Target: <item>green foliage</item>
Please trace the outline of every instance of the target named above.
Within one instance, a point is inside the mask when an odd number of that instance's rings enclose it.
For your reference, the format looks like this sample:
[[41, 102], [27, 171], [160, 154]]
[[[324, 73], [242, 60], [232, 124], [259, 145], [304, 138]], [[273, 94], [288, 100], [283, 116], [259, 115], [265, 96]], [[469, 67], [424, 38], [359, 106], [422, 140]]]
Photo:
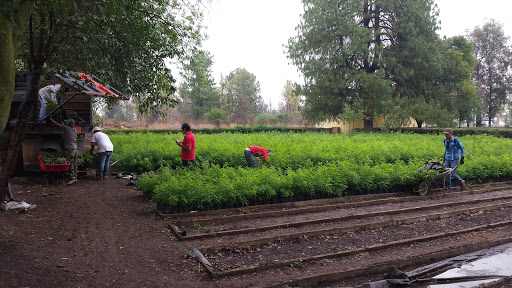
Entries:
[[[46, 100], [48, 101], [47, 104], [46, 111], [48, 114], [57, 108], [58, 108], [59, 104], [50, 100]], [[62, 110], [58, 110], [60, 111], [57, 111], [51, 116], [54, 117], [62, 114]]]
[[426, 122], [432, 125], [453, 125], [454, 120], [469, 121], [478, 107], [474, 85], [469, 81], [475, 62], [471, 54], [471, 44], [461, 36], [442, 41], [436, 32], [438, 11], [433, 0], [396, 1], [392, 0], [374, 1], [363, 1], [305, 0], [304, 5], [305, 11], [297, 28], [298, 35], [288, 40], [287, 50], [288, 56], [305, 77], [305, 84], [297, 86], [293, 93], [305, 96], [304, 116], [315, 122], [333, 119], [349, 121], [365, 119], [365, 127], [372, 127], [371, 123], [377, 115], [385, 119], [384, 128], [396, 128], [409, 122], [411, 118], [415, 119], [419, 127]]
[[[442, 54], [441, 69], [444, 71], [439, 79], [440, 88], [441, 94], [430, 96], [436, 101], [427, 101], [426, 108], [432, 112], [425, 119], [427, 123], [442, 126], [451, 126], [451, 122], [456, 119], [460, 122], [472, 122], [476, 114], [481, 110], [480, 103], [480, 96], [477, 95], [475, 84], [470, 80], [476, 63], [476, 60], [472, 53], [473, 45], [462, 36], [447, 38], [443, 41], [444, 47]], [[444, 109], [448, 113], [443, 113]]]
[[276, 115], [277, 121], [279, 123], [285, 123], [289, 122], [291, 118], [290, 114], [286, 113], [280, 113]]
[[298, 259], [300, 260], [297, 260], [290, 264], [290, 267], [293, 268], [305, 268], [306, 264], [301, 260], [303, 259]]
[[92, 167], [96, 167], [96, 158], [94, 154], [90, 153], [82, 153], [77, 155], [77, 163], [85, 166], [90, 168]]
[[512, 50], [508, 44], [509, 37], [505, 35], [501, 24], [491, 19], [481, 27], [476, 27], [469, 35], [469, 39], [474, 46], [473, 52], [477, 61], [473, 80], [478, 82], [480, 91], [478, 91], [482, 98], [483, 110], [477, 114], [477, 125], [480, 126], [483, 118], [487, 118], [490, 127], [493, 120], [504, 107], [507, 102], [507, 98], [510, 92], [510, 83], [512, 75], [510, 69], [512, 54]]
[[268, 113], [261, 113], [255, 117], [255, 123], [259, 124], [260, 125], [265, 125], [269, 124], [274, 125], [281, 123], [281, 124], [285, 124], [289, 122], [291, 118], [290, 114], [286, 113], [280, 113], [276, 115]]
[[246, 70], [247, 69], [238, 68], [233, 71], [220, 83], [224, 91], [222, 97], [222, 107], [227, 112], [230, 119], [238, 123], [247, 124], [257, 112], [257, 105], [261, 100], [259, 81], [256, 80], [256, 76]]
[[[183, 65], [182, 74], [184, 80], [180, 88], [180, 95], [184, 101], [189, 105], [189, 109], [194, 119], [200, 119], [204, 117], [208, 118], [205, 114], [213, 109], [218, 109], [220, 106], [220, 95], [214, 86], [215, 86], [214, 80], [211, 74], [211, 71], [213, 63], [213, 58], [208, 52], [201, 50], [194, 50], [191, 56], [187, 59]], [[216, 116], [211, 122], [219, 121], [224, 122], [225, 116], [213, 115], [209, 114], [210, 117]]]
[[278, 120], [277, 116], [269, 113], [262, 113], [255, 117], [255, 122], [259, 124], [277, 124], [279, 120]]
[[292, 82], [288, 80], [284, 88], [283, 89], [282, 96], [284, 101], [284, 105], [283, 109], [285, 113], [292, 116], [289, 117], [293, 118], [297, 118], [299, 116], [301, 108], [301, 99], [300, 94], [297, 93], [296, 89], [294, 89]]
[[[260, 129], [265, 132], [266, 126], [246, 130], [242, 127], [238, 127], [235, 133], [202, 134], [195, 133], [197, 142], [196, 151], [196, 162], [206, 162], [223, 167], [246, 167], [246, 161], [243, 155], [244, 148], [253, 145], [261, 146], [273, 151], [270, 161], [271, 165], [283, 169], [290, 168], [294, 169], [339, 161], [354, 161], [358, 164], [375, 164], [382, 162], [395, 164], [401, 160], [407, 164], [415, 158], [421, 158], [421, 162], [429, 160], [431, 156], [439, 155], [440, 153], [425, 151], [423, 137], [432, 137], [419, 135], [415, 137], [401, 134], [391, 134], [379, 135], [359, 133], [351, 134], [339, 134], [304, 132], [305, 133], [256, 132]], [[182, 149], [175, 145], [172, 138], [182, 139], [182, 134], [178, 133], [160, 134], [151, 134], [133, 133], [131, 134], [114, 134], [110, 136], [116, 148], [116, 157], [125, 159], [118, 162], [120, 169], [137, 172], [152, 171], [156, 170], [162, 166], [176, 168], [181, 166], [180, 154]], [[394, 151], [393, 144], [400, 141], [407, 141], [409, 145], [399, 151]], [[425, 153], [412, 152], [414, 148]], [[372, 143], [367, 142], [367, 138], [372, 138]], [[375, 158], [378, 162], [372, 163]]]
[[[30, 71], [31, 81], [30, 92], [18, 113], [19, 121], [13, 133], [13, 147], [20, 147], [24, 125], [37, 106], [37, 88], [40, 77], [48, 68], [63, 71], [78, 71], [96, 75], [105, 82], [136, 99], [138, 111], [146, 114], [150, 111], [161, 112], [163, 107], [175, 105], [176, 101], [173, 97], [175, 91], [174, 80], [166, 64], [170, 60], [178, 58], [191, 46], [198, 45], [200, 21], [196, 22], [201, 17], [192, 1], [154, 0], [143, 1], [129, 0], [102, 1], [52, 0], [47, 1], [21, 0], [2, 1], [0, 15], [0, 60], [2, 67], [0, 71], [0, 118], [1, 132], [5, 128], [13, 97], [15, 72], [17, 68]], [[9, 160], [4, 163], [0, 179], [0, 186], [7, 184], [10, 169], [15, 165]], [[11, 149], [8, 159], [17, 159], [18, 149]], [[2, 200], [5, 193], [0, 192]]]
[[221, 124], [224, 123], [228, 122], [226, 113], [221, 109], [219, 108], [214, 108], [212, 109], [204, 115], [207, 120], [211, 123], [215, 124], [219, 128]]
[[[156, 0], [144, 1], [123, 0], [117, 1], [95, 1], [53, 0], [43, 2], [35, 1], [35, 5], [27, 1], [27, 5], [34, 5], [35, 8], [30, 21], [37, 24], [30, 25], [27, 33], [23, 35], [18, 57], [19, 62], [28, 67], [36, 63], [57, 70], [80, 71], [92, 74], [134, 98], [140, 113], [147, 114], [151, 111], [161, 112], [163, 108], [177, 103], [173, 96], [175, 90], [174, 79], [165, 62], [183, 56], [184, 52], [199, 42], [199, 21], [202, 17], [195, 5], [185, 1]], [[30, 49], [30, 47], [44, 47], [44, 49]]]
[[[178, 135], [144, 134], [145, 145], [141, 145], [142, 138], [137, 135], [111, 135], [118, 153], [131, 152], [118, 157], [132, 160], [118, 162], [136, 165], [140, 159], [142, 168], [148, 169], [152, 163], [161, 163], [157, 172], [143, 175], [137, 184], [145, 193], [152, 194], [154, 201], [172, 206], [189, 206], [198, 209], [220, 204], [240, 205], [277, 198], [296, 197], [312, 197], [319, 194], [337, 196], [363, 191], [370, 191], [395, 187], [410, 187], [422, 182], [429, 182], [436, 176], [435, 172], [419, 169], [426, 161], [439, 160], [444, 151], [443, 134], [428, 134], [422, 135], [391, 133], [385, 134], [360, 133], [340, 134], [316, 133], [286, 133], [265, 132], [254, 134], [232, 134], [224, 133], [211, 135], [197, 134], [196, 160], [197, 164], [194, 169], [182, 169], [179, 160], [179, 147], [174, 147], [169, 139]], [[457, 172], [463, 178], [479, 182], [489, 178], [512, 176], [512, 142], [507, 139], [484, 135], [459, 136], [466, 150], [466, 162]], [[253, 144], [272, 149], [273, 153], [270, 157], [270, 166], [263, 166], [259, 169], [248, 169], [243, 154], [244, 148]], [[167, 158], [158, 158], [158, 154], [170, 153]], [[134, 150], [130, 141], [143, 148]], [[125, 151], [125, 144], [132, 148]], [[157, 150], [151, 147], [158, 143]], [[162, 153], [158, 149], [167, 149]]]
[[67, 159], [63, 156], [65, 156], [65, 152], [63, 150], [59, 149], [60, 150], [52, 151], [41, 151], [40, 155], [44, 156], [42, 160], [44, 164], [67, 164]]
[[[385, 63], [385, 49], [392, 51], [403, 41], [423, 39], [421, 34], [411, 40], [404, 33], [422, 28], [412, 26], [408, 29], [401, 29], [402, 35], [398, 35], [397, 27], [402, 19], [413, 15], [407, 11], [398, 11], [412, 6], [418, 7], [417, 2], [395, 5], [396, 1], [381, 1], [380, 5], [365, 1], [333, 1], [303, 0], [305, 10], [297, 30], [299, 34], [288, 41], [288, 56], [305, 76], [305, 84], [297, 87], [296, 94], [305, 96], [305, 116], [314, 121], [321, 121], [332, 118], [341, 118], [347, 105], [358, 111], [362, 111], [369, 120], [373, 120], [373, 115], [382, 107], [381, 102], [391, 97], [393, 81], [387, 78], [384, 67], [396, 67], [398, 57], [389, 57], [389, 62]], [[422, 19], [427, 17], [428, 13], [421, 16]], [[398, 69], [390, 74], [398, 74]]]
[[[507, 138], [512, 139], [512, 130], [507, 128], [494, 128], [476, 127], [471, 128], [454, 128], [453, 130], [456, 137], [466, 136], [473, 135], [487, 135], [502, 138]], [[425, 134], [443, 134], [444, 128], [415, 128], [403, 127], [399, 129], [404, 133]]]
[[[207, 128], [193, 129], [194, 133], [203, 134], [231, 133], [241, 133], [245, 134], [248, 133], [271, 132], [292, 132], [296, 133], [311, 132], [330, 132], [331, 128], [295, 128], [272, 126], [259, 125], [257, 126], [239, 126], [228, 128]], [[160, 134], [173, 133], [179, 133], [182, 131], [178, 129], [111, 129], [104, 129], [105, 133], [110, 134], [108, 135], [114, 134], [151, 133]]]
[[[260, 169], [251, 169], [227, 167], [222, 168], [217, 165], [210, 165], [205, 163], [200, 168], [191, 170], [162, 168], [154, 178], [159, 178], [155, 181], [152, 177], [143, 176], [138, 182], [145, 189], [151, 189], [154, 194], [152, 199], [157, 202], [165, 203], [171, 206], [187, 205], [201, 209], [209, 205], [223, 204], [232, 205], [248, 204], [253, 201], [263, 201], [274, 198], [283, 197], [290, 197], [298, 195], [309, 196], [319, 193], [341, 196], [345, 187], [341, 187], [322, 181], [322, 173], [312, 168], [296, 170], [287, 170], [282, 171], [272, 167], [264, 167]], [[301, 185], [307, 181], [302, 178], [307, 174], [309, 179], [316, 181], [305, 186]], [[324, 190], [328, 186], [333, 186], [331, 190]], [[196, 179], [188, 182], [187, 179]], [[336, 171], [331, 171], [331, 176]]]

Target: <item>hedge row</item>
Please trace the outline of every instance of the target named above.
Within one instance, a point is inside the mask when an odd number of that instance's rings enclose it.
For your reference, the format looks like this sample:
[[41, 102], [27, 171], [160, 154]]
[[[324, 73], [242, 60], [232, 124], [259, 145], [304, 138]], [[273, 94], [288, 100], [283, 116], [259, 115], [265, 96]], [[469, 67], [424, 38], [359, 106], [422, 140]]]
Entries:
[[[231, 128], [209, 128], [193, 129], [193, 133], [200, 134], [235, 133], [245, 134], [267, 132], [293, 132], [297, 133], [310, 132], [322, 132], [331, 133], [333, 128], [323, 128], [307, 127], [303, 128], [297, 127], [277, 127], [260, 125], [254, 127], [242, 126], [238, 126]], [[457, 137], [472, 135], [488, 135], [507, 138], [512, 138], [512, 129], [508, 128], [467, 127], [463, 128], [453, 128], [454, 134]], [[146, 134], [150, 133], [155, 134], [177, 134], [181, 133], [181, 129], [103, 129], [108, 134], [121, 134], [142, 133]], [[423, 134], [442, 134], [445, 128], [423, 128], [403, 127], [405, 128], [392, 129], [388, 132]], [[354, 129], [354, 132], [384, 132], [379, 127], [370, 131], [368, 131], [361, 129]]]
[[[497, 128], [475, 127], [469, 127], [465, 128], [453, 128], [453, 132], [455, 137], [459, 137], [471, 135], [488, 135], [492, 136], [508, 138], [512, 138], [512, 129], [508, 128]], [[394, 132], [410, 133], [419, 134], [442, 134], [445, 128], [402, 128], [400, 129], [393, 129]]]
[[[318, 128], [310, 127], [306, 128], [292, 127], [278, 127], [266, 126], [262, 125], [260, 126], [249, 127], [247, 126], [238, 126], [230, 128], [208, 128], [192, 129], [194, 133], [199, 134], [206, 134], [229, 133], [239, 133], [244, 134], [266, 132], [294, 132], [298, 133], [307, 132], [331, 132], [331, 128]], [[170, 133], [172, 134], [181, 133], [181, 129], [104, 129], [104, 132], [108, 134], [121, 134], [142, 133], [146, 134], [150, 133], [157, 134], [165, 134]]]
[[220, 204], [238, 207], [252, 203], [277, 199], [290, 198], [299, 196], [307, 199], [317, 195], [323, 195], [327, 197], [341, 196], [350, 191], [365, 191], [369, 192], [397, 187], [412, 186], [431, 175], [433, 171], [419, 170], [403, 164], [392, 165], [384, 164], [372, 167], [368, 165], [358, 165], [345, 160], [316, 167], [280, 170], [274, 167], [262, 167], [261, 169], [229, 168], [222, 168], [217, 165], [210, 165], [205, 163], [192, 169], [176, 169], [162, 168], [157, 174], [153, 173], [143, 175], [137, 184], [146, 195], [150, 195], [154, 201], [173, 207], [187, 206], [195, 210], [201, 210], [207, 207], [212, 207]]

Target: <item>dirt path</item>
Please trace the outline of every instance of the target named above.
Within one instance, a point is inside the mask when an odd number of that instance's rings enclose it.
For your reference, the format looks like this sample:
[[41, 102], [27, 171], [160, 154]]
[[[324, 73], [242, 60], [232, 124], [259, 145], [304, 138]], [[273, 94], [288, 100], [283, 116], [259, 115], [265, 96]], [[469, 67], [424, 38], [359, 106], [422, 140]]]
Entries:
[[141, 197], [139, 192], [124, 185], [129, 181], [121, 179], [111, 179], [99, 182], [94, 180], [90, 176], [75, 185], [64, 187], [53, 184], [48, 187], [42, 187], [43, 179], [16, 179], [12, 185], [16, 199], [37, 204], [37, 208], [22, 214], [15, 211], [1, 212], [0, 253], [3, 259], [0, 263], [0, 287], [171, 287], [170, 283], [179, 283], [180, 287], [202, 287], [201, 278], [191, 274], [192, 260], [185, 260], [183, 244], [177, 242], [166, 227], [166, 222], [159, 218], [151, 211], [152, 205]]
[[[305, 278], [338, 270], [348, 271], [347, 267], [357, 267], [354, 263], [367, 264], [398, 261], [398, 255], [409, 254], [416, 257], [454, 248], [461, 245], [472, 246], [512, 234], [510, 225], [427, 240], [421, 243], [412, 243], [399, 247], [381, 247], [377, 256], [370, 250], [351, 254], [346, 259], [326, 258], [310, 262], [296, 261], [278, 268], [213, 279], [202, 266], [186, 255], [186, 250], [195, 247], [202, 249], [232, 245], [233, 249], [211, 250], [206, 254], [220, 271], [261, 265], [274, 260], [285, 261], [301, 255], [313, 257], [327, 253], [362, 249], [368, 245], [376, 245], [390, 241], [399, 241], [406, 237], [421, 237], [452, 230], [458, 230], [491, 223], [510, 221], [511, 210], [507, 205], [496, 209], [422, 221], [415, 224], [402, 224], [387, 232], [397, 237], [386, 236], [379, 227], [359, 232], [350, 232], [345, 235], [317, 235], [295, 240], [271, 242], [267, 241], [245, 248], [236, 246], [244, 241], [257, 241], [273, 235], [278, 237], [292, 230], [286, 229], [265, 230], [224, 236], [180, 240], [168, 227], [177, 222], [192, 235], [204, 233], [207, 226], [210, 233], [322, 219], [367, 214], [432, 205], [445, 205], [434, 212], [445, 213], [459, 209], [509, 203], [510, 190], [482, 193], [453, 194], [449, 196], [437, 195], [433, 198], [405, 197], [374, 195], [350, 198], [350, 204], [340, 200], [340, 207], [331, 207], [326, 213], [320, 205], [331, 204], [338, 200], [314, 201], [307, 206], [312, 211], [284, 215], [281, 211], [298, 209], [293, 207], [264, 210], [260, 207], [235, 211], [226, 211], [231, 218], [220, 221], [226, 215], [217, 212], [197, 213], [195, 218], [157, 217], [152, 209], [153, 205], [143, 198], [139, 192], [126, 185], [127, 179], [112, 179], [96, 182], [90, 174], [86, 179], [81, 179], [77, 185], [62, 187], [55, 184], [45, 188], [43, 177], [19, 178], [11, 181], [15, 198], [37, 204], [37, 208], [24, 213], [14, 211], [0, 212], [0, 254], [3, 260], [0, 265], [0, 287], [253, 287], [260, 286], [277, 287], [290, 280], [302, 278], [314, 282]], [[299, 235], [315, 229], [324, 231], [341, 223], [347, 226], [365, 223], [361, 218], [293, 227], [293, 233]], [[394, 221], [404, 213], [376, 216], [374, 222]], [[465, 200], [474, 201], [486, 197], [497, 197], [501, 199], [462, 205], [449, 204]], [[370, 206], [357, 202], [374, 198], [383, 198]], [[423, 208], [410, 215], [433, 214], [430, 208]], [[357, 283], [334, 281], [335, 286]], [[373, 239], [365, 244], [363, 237]], [[257, 215], [275, 215], [270, 217], [261, 217]]]

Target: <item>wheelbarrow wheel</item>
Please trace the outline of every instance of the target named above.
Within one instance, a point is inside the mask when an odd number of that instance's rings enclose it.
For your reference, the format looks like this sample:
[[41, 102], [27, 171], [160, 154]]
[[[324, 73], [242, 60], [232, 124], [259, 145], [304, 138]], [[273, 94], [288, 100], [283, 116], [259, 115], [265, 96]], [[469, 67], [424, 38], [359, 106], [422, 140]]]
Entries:
[[415, 186], [414, 192], [415, 192], [422, 196], [426, 195], [429, 192], [430, 186], [428, 183], [422, 182], [416, 188]]

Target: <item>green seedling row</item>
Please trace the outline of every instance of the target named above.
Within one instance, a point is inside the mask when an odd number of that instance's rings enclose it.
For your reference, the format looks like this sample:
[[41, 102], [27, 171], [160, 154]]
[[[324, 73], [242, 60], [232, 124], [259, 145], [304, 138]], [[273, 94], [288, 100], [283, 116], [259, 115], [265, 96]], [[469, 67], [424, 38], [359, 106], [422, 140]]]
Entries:
[[[172, 206], [188, 206], [200, 209], [221, 204], [238, 206], [269, 199], [316, 195], [339, 196], [355, 191], [374, 191], [378, 189], [413, 186], [422, 182], [429, 182], [435, 175], [433, 171], [429, 172], [419, 169], [426, 161], [441, 160], [444, 152], [443, 134], [427, 135], [392, 133], [357, 133], [337, 134], [309, 132], [305, 133], [288, 133], [267, 132], [251, 134], [196, 134], [196, 165], [191, 169], [181, 169], [180, 149], [171, 138], [183, 137], [178, 134], [146, 134], [138, 133], [125, 135], [117, 134], [110, 137], [115, 144], [115, 159], [120, 159], [118, 169], [137, 172], [152, 172], [141, 177], [137, 184], [145, 193], [151, 195], [156, 202]], [[486, 135], [467, 135], [459, 138], [466, 149], [466, 160], [457, 173], [465, 179], [478, 182], [491, 178], [512, 177], [512, 140]], [[261, 163], [259, 169], [249, 169], [243, 154], [244, 149], [252, 144], [273, 150], [269, 165]]]

